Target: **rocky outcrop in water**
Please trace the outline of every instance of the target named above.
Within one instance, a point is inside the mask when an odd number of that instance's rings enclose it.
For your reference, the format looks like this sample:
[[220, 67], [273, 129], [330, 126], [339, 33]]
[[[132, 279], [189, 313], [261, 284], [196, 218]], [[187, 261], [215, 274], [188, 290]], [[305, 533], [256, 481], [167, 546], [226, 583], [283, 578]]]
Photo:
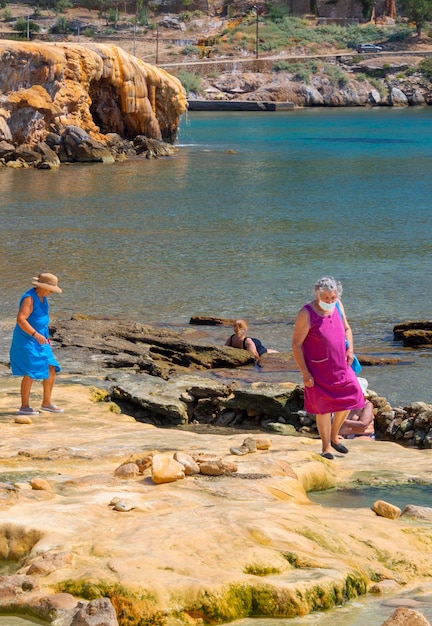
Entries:
[[404, 346], [411, 347], [416, 347], [420, 346], [425, 347], [432, 347], [432, 320], [417, 320], [415, 321], [408, 321], [397, 324], [394, 326], [393, 331], [395, 341], [402, 341]]
[[[162, 69], [151, 66], [114, 45], [104, 44], [38, 43], [28, 42], [0, 41], [0, 160], [15, 167], [24, 164], [48, 168], [56, 167], [60, 161], [90, 161], [111, 162], [120, 154], [141, 153], [134, 143], [135, 138], [144, 136], [155, 142], [175, 142], [180, 117], [187, 107], [184, 90], [179, 80]], [[141, 148], [147, 157], [148, 146]]]

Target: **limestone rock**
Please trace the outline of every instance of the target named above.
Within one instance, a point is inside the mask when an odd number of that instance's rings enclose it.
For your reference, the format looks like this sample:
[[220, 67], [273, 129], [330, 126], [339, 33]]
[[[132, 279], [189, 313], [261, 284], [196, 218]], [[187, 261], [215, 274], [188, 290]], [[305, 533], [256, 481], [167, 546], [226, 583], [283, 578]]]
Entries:
[[89, 604], [79, 603], [79, 609], [75, 614], [69, 626], [118, 626], [118, 621], [113, 606], [108, 598], [98, 598], [87, 603]]
[[39, 557], [31, 564], [26, 573], [33, 576], [42, 575], [46, 575], [60, 568], [66, 567], [73, 563], [73, 555], [69, 552], [48, 552], [43, 554]]
[[401, 514], [401, 509], [398, 507], [382, 500], [376, 500], [372, 506], [372, 510], [378, 515], [390, 519], [394, 519], [398, 518]]
[[31, 489], [38, 490], [51, 491], [51, 487], [49, 483], [45, 480], [41, 478], [37, 477], [34, 478], [30, 480]]
[[271, 446], [271, 439], [265, 438], [260, 438], [256, 440], [256, 446], [257, 450], [269, 450]]
[[140, 472], [139, 468], [137, 464], [132, 462], [128, 462], [118, 467], [115, 471], [115, 475], [120, 478], [124, 479], [133, 478], [137, 476]]
[[222, 325], [225, 326], [229, 326], [233, 324], [235, 320], [228, 318], [222, 318], [211, 316], [192, 316], [189, 323], [192, 325], [201, 325], [218, 326]]
[[419, 506], [415, 505], [406, 505], [402, 512], [402, 516], [415, 519], [432, 521], [432, 507]]
[[61, 136], [59, 156], [62, 162], [80, 162], [84, 163], [89, 162], [113, 163], [115, 159], [106, 147], [101, 143], [92, 138], [85, 132], [81, 129], [75, 126], [67, 126]]
[[407, 106], [408, 104], [408, 99], [404, 92], [401, 89], [394, 87], [391, 89], [390, 98], [391, 104], [396, 107], [397, 106]]
[[154, 483], [159, 484], [173, 482], [185, 478], [185, 467], [180, 463], [172, 458], [162, 454], [157, 454], [153, 457], [152, 470], [152, 479]]
[[[0, 138], [15, 145], [27, 144], [31, 147], [46, 138], [48, 134], [72, 126], [82, 129], [94, 141], [106, 145], [105, 133], [117, 133], [122, 137], [130, 138], [139, 135], [170, 142], [175, 141], [180, 115], [187, 109], [186, 94], [179, 80], [161, 68], [151, 66], [114, 45], [90, 43], [83, 44], [58, 42], [54, 44], [38, 42], [23, 42], [0, 40], [0, 91], [2, 95], [2, 108], [0, 112]], [[101, 152], [99, 161], [104, 158]]]
[[33, 423], [30, 417], [25, 415], [18, 415], [14, 417], [14, 422], [18, 424], [31, 424]]
[[189, 476], [199, 474], [200, 472], [200, 468], [193, 458], [193, 457], [188, 454], [180, 452], [175, 452], [174, 457], [176, 461], [184, 466], [185, 475]]
[[134, 509], [135, 505], [128, 499], [119, 499], [114, 503], [114, 507], [113, 507], [115, 511], [124, 512], [128, 512]]
[[385, 622], [383, 622], [382, 626], [430, 626], [430, 624], [426, 618], [419, 612], [415, 610], [409, 608], [399, 607], [394, 612]]

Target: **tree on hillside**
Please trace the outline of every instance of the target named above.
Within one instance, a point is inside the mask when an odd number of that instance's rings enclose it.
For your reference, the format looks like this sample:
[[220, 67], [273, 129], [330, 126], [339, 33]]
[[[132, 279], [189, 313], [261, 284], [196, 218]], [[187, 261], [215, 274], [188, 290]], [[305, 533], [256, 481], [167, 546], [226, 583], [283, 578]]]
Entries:
[[407, 18], [415, 24], [418, 36], [421, 37], [423, 27], [427, 21], [432, 20], [432, 0], [401, 0], [401, 7]]

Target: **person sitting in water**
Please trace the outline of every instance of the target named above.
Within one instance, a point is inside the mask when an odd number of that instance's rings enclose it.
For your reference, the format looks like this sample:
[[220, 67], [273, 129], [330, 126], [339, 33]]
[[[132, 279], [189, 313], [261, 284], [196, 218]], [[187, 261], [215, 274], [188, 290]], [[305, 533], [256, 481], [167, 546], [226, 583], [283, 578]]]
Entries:
[[240, 319], [235, 321], [233, 325], [234, 333], [227, 340], [225, 344], [227, 346], [233, 347], [250, 351], [254, 356], [257, 362], [261, 356], [266, 353], [276, 353], [276, 350], [268, 349], [264, 346], [260, 340], [256, 338], [247, 337], [247, 332], [248, 328], [247, 324], [244, 320]]

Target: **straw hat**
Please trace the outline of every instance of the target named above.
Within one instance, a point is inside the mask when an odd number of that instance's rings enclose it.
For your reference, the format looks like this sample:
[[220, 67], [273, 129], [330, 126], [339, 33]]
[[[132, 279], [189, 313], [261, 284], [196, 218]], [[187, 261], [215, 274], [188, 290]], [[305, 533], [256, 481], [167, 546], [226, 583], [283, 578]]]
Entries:
[[50, 273], [45, 272], [40, 274], [36, 277], [33, 277], [32, 281], [32, 285], [57, 293], [62, 293], [62, 289], [58, 288], [58, 280], [56, 276]]

